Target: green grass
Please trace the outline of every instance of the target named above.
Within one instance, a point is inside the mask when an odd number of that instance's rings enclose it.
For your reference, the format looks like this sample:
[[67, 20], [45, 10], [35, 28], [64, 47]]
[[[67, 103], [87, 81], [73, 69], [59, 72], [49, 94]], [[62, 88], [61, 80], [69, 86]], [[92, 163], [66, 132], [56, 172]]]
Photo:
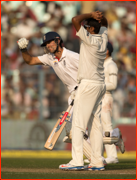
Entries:
[[104, 175], [98, 174], [94, 175], [90, 174], [85, 175], [83, 174], [77, 175], [79, 174], [71, 174], [70, 172], [69, 176], [67, 173], [67, 175], [63, 173], [64, 174], [54, 173], [17, 173], [13, 172], [15, 173], [10, 173], [2, 172], [2, 179], [10, 179], [8, 178], [13, 179], [136, 179], [136, 176], [134, 175], [125, 175], [127, 174], [122, 175], [118, 175], [112, 174], [113, 175], [108, 175], [102, 174]]
[[2, 158], [1, 161], [1, 167], [14, 168], [46, 168], [51, 169], [49, 168], [56, 169], [57, 169], [60, 164], [64, 163], [68, 163], [68, 159], [39, 159], [33, 158], [35, 159], [23, 158], [25, 159], [19, 158]]
[[[12, 172], [8, 172], [8, 170], [5, 172], [1, 171], [1, 178], [4, 179], [136, 179], [136, 174], [125, 174], [130, 170], [135, 172], [136, 166], [136, 160], [119, 160], [119, 164], [110, 164], [105, 167], [106, 171], [98, 173], [95, 173], [95, 174], [90, 171], [80, 171], [76, 172], [68, 171], [60, 171], [62, 170], [57, 171], [60, 164], [68, 163], [70, 159], [33, 159], [7, 158], [2, 158], [1, 161], [1, 167], [4, 168], [17, 168], [20, 170], [18, 171]], [[46, 170], [46, 172], [42, 171], [43, 172], [23, 172], [22, 169], [24, 168], [29, 170], [34, 169], [32, 170], [37, 169], [37, 170], [44, 169]], [[124, 174], [119, 174], [120, 170], [124, 170]], [[47, 171], [50, 170], [50, 172]], [[115, 172], [117, 171], [118, 173]]]

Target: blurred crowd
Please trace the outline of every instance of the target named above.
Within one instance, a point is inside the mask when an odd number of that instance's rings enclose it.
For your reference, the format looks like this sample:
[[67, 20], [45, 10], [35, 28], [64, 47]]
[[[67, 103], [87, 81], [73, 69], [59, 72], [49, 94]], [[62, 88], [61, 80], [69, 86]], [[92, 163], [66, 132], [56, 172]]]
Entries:
[[28, 49], [30, 54], [37, 56], [43, 54], [44, 50], [40, 47], [43, 35], [49, 31], [55, 31], [61, 35], [65, 47], [79, 53], [80, 42], [78, 37], [75, 34], [75, 30], [71, 22], [72, 17], [81, 13], [87, 13], [98, 10], [102, 11], [104, 15], [107, 19], [109, 24], [109, 40], [114, 46], [113, 58], [117, 65], [119, 70], [118, 79], [118, 85], [116, 91], [113, 92], [114, 102], [113, 115], [113, 119], [116, 120], [122, 117], [136, 118], [136, 6], [135, 1], [87, 1], [26, 1], [22, 1], [18, 4], [13, 1], [4, 1], [1, 5], [1, 115], [2, 119], [15, 119], [19, 120], [21, 119], [38, 120], [41, 113], [44, 120], [49, 119], [57, 118], [62, 110], [67, 106], [67, 99], [69, 95], [67, 89], [58, 78], [51, 67], [45, 66], [29, 66], [24, 62], [17, 44], [19, 38], [24, 37], [29, 40], [29, 45]]

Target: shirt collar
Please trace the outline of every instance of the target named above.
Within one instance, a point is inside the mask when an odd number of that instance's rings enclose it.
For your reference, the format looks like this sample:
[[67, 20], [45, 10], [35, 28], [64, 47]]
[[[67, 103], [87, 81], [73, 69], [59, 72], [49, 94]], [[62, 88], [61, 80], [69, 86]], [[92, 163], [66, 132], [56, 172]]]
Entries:
[[67, 49], [64, 47], [63, 46], [63, 50], [61, 58], [59, 59], [52, 53], [49, 54], [54, 58], [52, 59], [58, 59], [58, 61], [60, 61], [65, 58], [67, 53]]
[[63, 47], [63, 50], [62, 55], [59, 61], [61, 61], [66, 57], [67, 51], [65, 47]]
[[65, 47], [63, 47], [63, 50], [62, 55], [60, 59], [64, 58], [66, 55], [67, 51]]
[[101, 26], [99, 33], [101, 36], [106, 30], [107, 32], [107, 28], [103, 26]]

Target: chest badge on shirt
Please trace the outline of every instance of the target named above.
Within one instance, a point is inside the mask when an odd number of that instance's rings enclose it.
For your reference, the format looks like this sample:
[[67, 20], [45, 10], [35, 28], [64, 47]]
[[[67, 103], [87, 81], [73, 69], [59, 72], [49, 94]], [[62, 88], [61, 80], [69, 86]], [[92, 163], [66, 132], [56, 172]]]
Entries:
[[56, 60], [54, 61], [53, 62], [54, 66], [57, 66], [58, 65], [58, 61]]

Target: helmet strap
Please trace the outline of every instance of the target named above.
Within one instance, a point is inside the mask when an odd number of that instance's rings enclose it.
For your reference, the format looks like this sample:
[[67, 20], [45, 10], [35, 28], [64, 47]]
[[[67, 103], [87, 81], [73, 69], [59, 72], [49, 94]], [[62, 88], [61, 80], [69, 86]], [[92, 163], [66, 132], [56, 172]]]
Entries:
[[59, 52], [58, 48], [59, 50], [59, 46], [58, 39], [56, 39], [54, 40], [57, 45], [56, 50], [55, 49], [54, 54], [57, 52]]

